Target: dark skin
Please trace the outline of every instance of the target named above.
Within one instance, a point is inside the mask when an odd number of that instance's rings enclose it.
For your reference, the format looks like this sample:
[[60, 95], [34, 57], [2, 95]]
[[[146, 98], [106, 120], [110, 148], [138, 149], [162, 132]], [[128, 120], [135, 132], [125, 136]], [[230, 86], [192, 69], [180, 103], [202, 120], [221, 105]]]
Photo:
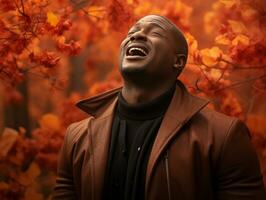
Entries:
[[178, 53], [178, 45], [172, 45], [176, 43], [176, 37], [175, 33], [164, 18], [156, 15], [150, 15], [141, 19], [134, 25], [130, 29], [127, 36], [121, 44], [120, 53], [120, 71], [124, 80], [124, 86], [122, 90], [122, 95], [129, 104], [135, 105], [151, 101], [165, 92], [175, 83], [177, 77], [180, 73], [184, 66], [186, 61], [186, 55]]

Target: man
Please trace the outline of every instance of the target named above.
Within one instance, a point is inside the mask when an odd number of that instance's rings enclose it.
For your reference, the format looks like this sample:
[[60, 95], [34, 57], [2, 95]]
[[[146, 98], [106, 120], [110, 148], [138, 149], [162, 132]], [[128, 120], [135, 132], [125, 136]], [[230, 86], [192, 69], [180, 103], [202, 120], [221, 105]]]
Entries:
[[161, 200], [169, 199], [176, 200], [242, 200], [246, 199], [259, 200], [265, 200], [265, 192], [256, 154], [250, 143], [248, 130], [240, 120], [229, 117], [206, 108], [207, 101], [191, 95], [186, 90], [184, 86], [177, 78], [186, 63], [188, 47], [185, 38], [179, 29], [170, 21], [164, 17], [155, 15], [149, 15], [139, 20], [130, 30], [127, 36], [121, 45], [120, 62], [120, 71], [124, 81], [124, 86], [80, 102], [76, 105], [90, 115], [87, 119], [73, 124], [68, 128], [60, 156], [58, 170], [58, 174], [53, 199], [75, 199], [90, 200], [111, 199], [140, 200], [138, 199]]

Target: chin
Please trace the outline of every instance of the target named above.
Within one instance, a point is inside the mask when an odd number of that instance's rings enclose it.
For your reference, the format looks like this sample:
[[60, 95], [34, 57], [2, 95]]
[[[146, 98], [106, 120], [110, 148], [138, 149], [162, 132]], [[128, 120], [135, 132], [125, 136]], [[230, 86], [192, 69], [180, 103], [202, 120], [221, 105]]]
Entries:
[[128, 64], [130, 63], [122, 63], [124, 64], [120, 64], [120, 72], [123, 77], [134, 77], [132, 76], [138, 77], [136, 76], [140, 77], [146, 74], [145, 71], [146, 73], [146, 66], [144, 65], [137, 65], [132, 63]]
[[128, 74], [128, 73], [132, 74], [136, 73], [138, 74], [145, 71], [145, 67], [141, 66], [131, 65], [122, 65], [120, 68], [120, 70], [122, 74], [124, 73]]

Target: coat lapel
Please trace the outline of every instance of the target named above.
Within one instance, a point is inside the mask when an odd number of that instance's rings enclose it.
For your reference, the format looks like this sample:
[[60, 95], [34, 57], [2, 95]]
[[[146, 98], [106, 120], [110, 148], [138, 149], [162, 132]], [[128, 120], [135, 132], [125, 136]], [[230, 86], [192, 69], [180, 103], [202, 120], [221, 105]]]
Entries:
[[92, 146], [88, 148], [90, 148], [91, 157], [92, 175], [91, 179], [93, 179], [88, 182], [92, 182], [93, 199], [98, 200], [98, 199], [102, 199], [102, 193], [107, 162], [108, 158], [108, 154], [110, 142], [111, 131], [113, 119], [114, 111], [117, 100], [117, 98], [116, 97], [107, 109], [101, 116], [101, 117], [96, 118], [91, 121], [91, 125], [89, 129], [89, 132]]
[[114, 113], [115, 108], [117, 101], [117, 94], [121, 89], [121, 87], [115, 89], [91, 98], [83, 100], [77, 103], [78, 107], [93, 117], [89, 124], [88, 128], [89, 144], [88, 150], [90, 155], [89, 162], [88, 160], [90, 169], [86, 169], [89, 171], [86, 182], [89, 183], [88, 187], [91, 187], [90, 190], [84, 191], [86, 194], [86, 198], [94, 200], [98, 200], [102, 199], [102, 192], [104, 184], [104, 180], [110, 142], [111, 131]]
[[187, 92], [185, 86], [181, 82], [177, 81], [177, 85], [175, 93], [163, 119], [162, 123], [160, 127], [153, 145], [149, 159], [147, 167], [146, 177], [145, 192], [147, 194], [151, 179], [152, 174], [157, 161], [162, 152], [163, 152], [171, 140], [175, 137], [182, 126], [195, 114], [208, 104], [208, 101], [202, 99], [191, 95]]

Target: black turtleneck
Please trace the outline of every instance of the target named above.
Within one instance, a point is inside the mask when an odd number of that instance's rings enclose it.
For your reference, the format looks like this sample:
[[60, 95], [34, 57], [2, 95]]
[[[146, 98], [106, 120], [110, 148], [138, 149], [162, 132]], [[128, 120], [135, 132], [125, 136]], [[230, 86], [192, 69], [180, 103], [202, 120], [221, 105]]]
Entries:
[[165, 113], [169, 105], [175, 90], [175, 85], [166, 92], [150, 102], [136, 105], [128, 104], [120, 92], [118, 96], [118, 100], [111, 133], [111, 142], [106, 174], [104, 194], [104, 199], [127, 200], [139, 200], [144, 199], [146, 168], [151, 149]]

